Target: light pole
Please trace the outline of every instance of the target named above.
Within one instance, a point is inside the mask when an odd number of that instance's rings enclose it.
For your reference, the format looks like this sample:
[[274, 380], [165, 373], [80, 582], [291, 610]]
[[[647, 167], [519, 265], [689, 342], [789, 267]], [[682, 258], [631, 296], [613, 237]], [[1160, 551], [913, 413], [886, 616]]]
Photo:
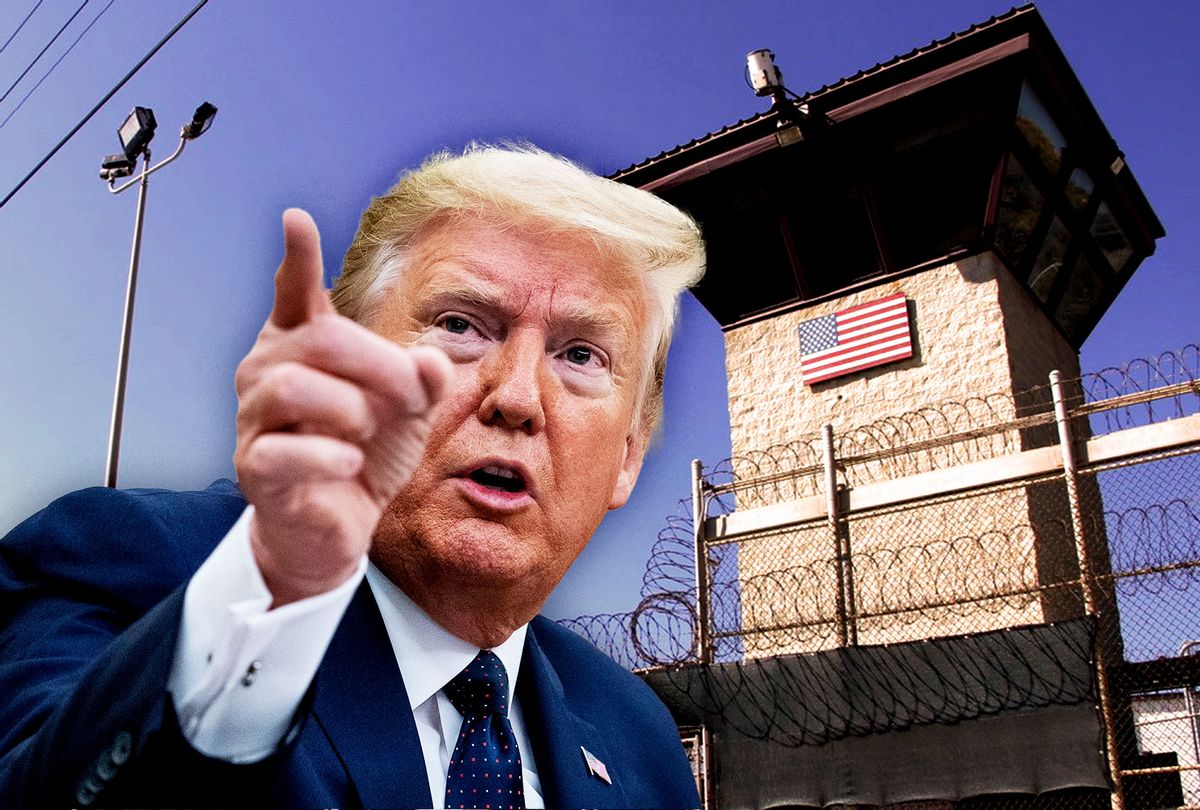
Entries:
[[[136, 106], [117, 131], [124, 152], [107, 156], [102, 163], [100, 177], [108, 182], [110, 193], [117, 194], [137, 184], [139, 189], [120, 343], [105, 475], [105, 486], [115, 489], [116, 483], [129, 353], [148, 177], [180, 156], [187, 142], [199, 137], [210, 127], [218, 108], [206, 101], [196, 109], [192, 121], [182, 127], [178, 148], [171, 155], [156, 165], [151, 166], [150, 142], [157, 127], [152, 109]], [[142, 158], [142, 170], [138, 176], [118, 186], [115, 180], [132, 175], [139, 156]]]

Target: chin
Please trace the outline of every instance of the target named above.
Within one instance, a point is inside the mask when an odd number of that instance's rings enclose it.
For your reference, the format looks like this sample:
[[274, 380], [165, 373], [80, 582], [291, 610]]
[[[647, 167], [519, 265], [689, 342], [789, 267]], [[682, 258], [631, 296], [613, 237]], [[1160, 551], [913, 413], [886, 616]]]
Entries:
[[412, 522], [400, 520], [392, 509], [384, 514], [376, 531], [371, 556], [380, 569], [399, 584], [401, 579], [416, 578], [426, 585], [440, 583], [441, 587], [494, 585], [497, 589], [507, 589], [524, 583], [544, 572], [539, 566], [537, 548], [527, 540], [538, 533], [519, 531], [500, 523], [475, 517], [459, 517], [455, 519]]
[[431, 566], [442, 570], [447, 577], [478, 584], [493, 583], [499, 587], [508, 587], [526, 582], [539, 572], [537, 551], [522, 535], [506, 526], [490, 521], [472, 518], [460, 521], [449, 530], [424, 545]]

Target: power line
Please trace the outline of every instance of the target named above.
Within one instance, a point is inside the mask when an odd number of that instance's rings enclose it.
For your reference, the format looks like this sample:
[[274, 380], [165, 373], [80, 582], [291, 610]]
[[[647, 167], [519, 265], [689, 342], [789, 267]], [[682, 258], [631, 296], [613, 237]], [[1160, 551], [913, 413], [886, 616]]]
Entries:
[[0, 208], [7, 204], [27, 182], [35, 176], [53, 157], [124, 85], [209, 1], [201, 0], [198, 4], [186, 15], [92, 108], [33, 168], [0, 202]]
[[0, 123], [1, 130], [30, 97], [53, 72], [64, 59], [91, 29], [115, 2], [115, 0], [109, 0], [108, 4], [100, 11], [75, 39], [68, 48], [64, 51], [47, 71], [34, 85]]
[[21, 73], [18, 77], [0, 97], [0, 104], [4, 101], [12, 91], [16, 87], [67, 28], [83, 10], [90, 0], [85, 0], [74, 13], [42, 49], [38, 54]]
[[42, 4], [45, 0], [38, 0], [38, 1], [17, 27], [14, 31], [0, 47], [0, 55], [4, 51], [13, 40], [17, 36], [24, 26]]

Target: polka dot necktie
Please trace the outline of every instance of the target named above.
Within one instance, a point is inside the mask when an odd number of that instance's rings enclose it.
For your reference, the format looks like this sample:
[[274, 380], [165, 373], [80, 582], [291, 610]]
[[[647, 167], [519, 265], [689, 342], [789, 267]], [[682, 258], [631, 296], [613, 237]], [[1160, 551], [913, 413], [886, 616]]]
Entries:
[[503, 664], [495, 654], [486, 650], [480, 652], [468, 666], [445, 686], [443, 690], [464, 720], [448, 766], [445, 806], [449, 808], [525, 808], [520, 755], [508, 716], [508, 678]]

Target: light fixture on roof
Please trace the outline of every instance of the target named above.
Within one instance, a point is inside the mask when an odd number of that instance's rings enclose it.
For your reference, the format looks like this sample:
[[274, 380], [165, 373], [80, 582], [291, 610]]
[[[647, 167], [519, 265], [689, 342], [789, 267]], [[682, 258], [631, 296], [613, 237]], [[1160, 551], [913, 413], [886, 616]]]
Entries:
[[778, 91], [783, 90], [782, 72], [775, 63], [773, 52], [768, 49], [759, 49], [750, 52], [746, 58], [748, 79], [757, 96], [773, 95]]
[[781, 128], [798, 124], [809, 116], [808, 104], [797, 104], [789, 101], [788, 96], [799, 101], [799, 97], [784, 86], [782, 72], [775, 62], [775, 55], [771, 50], [763, 48], [752, 51], [746, 56], [746, 81], [759, 97], [771, 96], [773, 100], [772, 108], [780, 117], [779, 124]]

